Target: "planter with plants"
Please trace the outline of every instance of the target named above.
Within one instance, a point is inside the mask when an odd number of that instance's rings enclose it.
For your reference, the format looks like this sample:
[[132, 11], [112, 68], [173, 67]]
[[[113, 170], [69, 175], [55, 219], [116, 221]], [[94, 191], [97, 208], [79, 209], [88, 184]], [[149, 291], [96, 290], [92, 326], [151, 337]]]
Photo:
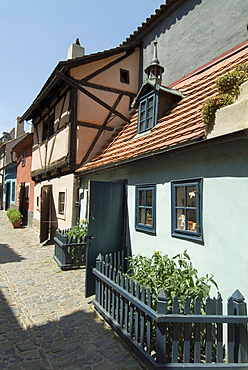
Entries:
[[64, 230], [57, 229], [55, 235], [54, 240], [55, 244], [54, 255], [54, 259], [58, 265], [62, 270], [66, 270], [85, 265], [86, 235], [87, 237], [87, 221], [82, 220], [70, 229]]
[[14, 209], [10, 209], [7, 211], [7, 215], [9, 219], [9, 220], [12, 224], [14, 228], [19, 228], [21, 224], [23, 216], [20, 212], [20, 211]]
[[243, 64], [238, 64], [234, 70], [227, 73], [216, 80], [216, 87], [219, 94], [208, 99], [203, 103], [202, 110], [202, 118], [205, 125], [208, 131], [212, 129], [215, 119], [215, 115], [217, 110], [221, 108], [234, 103], [240, 92], [240, 87], [244, 82], [248, 81], [248, 62]]
[[[190, 312], [194, 315], [194, 300], [198, 298], [200, 307], [201, 314], [205, 315], [205, 303], [209, 295], [211, 287], [219, 288], [212, 275], [208, 275], [200, 277], [197, 270], [193, 266], [190, 258], [186, 251], [171, 258], [169, 258], [167, 254], [163, 254], [156, 250], [151, 258], [140, 255], [129, 257], [129, 269], [127, 273], [129, 277], [141, 286], [151, 291], [152, 301], [152, 307], [156, 312], [158, 298], [160, 291], [163, 290], [166, 292], [167, 313], [171, 314], [173, 311], [174, 298], [177, 297], [178, 307], [179, 314], [184, 314], [184, 304], [187, 296], [190, 301]], [[168, 357], [168, 363], [172, 352], [172, 341], [168, 340], [172, 337], [172, 324], [168, 324], [167, 329], [167, 338], [166, 349]], [[181, 362], [183, 358], [183, 347], [184, 335], [182, 329], [178, 335], [179, 346], [180, 350], [178, 354], [178, 361]], [[206, 328], [203, 328], [201, 332], [202, 353], [204, 356], [204, 350], [206, 342]], [[152, 341], [152, 347], [156, 343], [156, 326], [152, 325], [151, 335]], [[194, 335], [194, 331], [189, 333], [189, 339], [191, 347], [191, 352], [193, 355]], [[213, 342], [213, 354], [215, 353], [216, 347]], [[191, 361], [194, 362], [192, 357]]]

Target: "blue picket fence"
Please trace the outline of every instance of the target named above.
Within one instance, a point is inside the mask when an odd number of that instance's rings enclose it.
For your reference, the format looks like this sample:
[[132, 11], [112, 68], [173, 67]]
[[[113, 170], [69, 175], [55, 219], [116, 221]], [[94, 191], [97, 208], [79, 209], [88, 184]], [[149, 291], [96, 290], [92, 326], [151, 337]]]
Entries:
[[199, 296], [193, 303], [187, 296], [184, 302], [184, 313], [179, 312], [178, 298], [174, 297], [172, 313], [167, 313], [167, 303], [165, 291], [161, 291], [158, 298], [156, 312], [152, 307], [152, 296], [150, 291], [131, 280], [125, 273], [127, 268], [124, 257], [109, 255], [105, 256], [99, 255], [96, 261], [96, 268], [92, 269], [96, 280], [96, 294], [93, 303], [95, 307], [112, 327], [152, 368], [161, 369], [174, 368], [172, 369], [192, 368], [196, 369], [209, 368], [221, 369], [226, 368], [241, 368], [248, 369], [248, 335], [247, 326], [248, 320], [246, 304], [243, 297], [239, 291], [234, 292], [227, 302], [227, 315], [223, 315], [223, 305], [221, 295], [216, 299], [207, 298], [205, 308], [205, 314], [201, 314], [201, 305]]

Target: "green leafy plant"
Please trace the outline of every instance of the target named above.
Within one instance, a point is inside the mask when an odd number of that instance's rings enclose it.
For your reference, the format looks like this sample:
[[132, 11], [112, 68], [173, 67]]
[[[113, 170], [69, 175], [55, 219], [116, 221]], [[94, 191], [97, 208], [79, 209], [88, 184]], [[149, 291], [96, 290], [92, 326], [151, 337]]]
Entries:
[[88, 224], [86, 220], [81, 220], [81, 221], [76, 224], [78, 225], [73, 226], [67, 233], [69, 240], [70, 243], [75, 242], [79, 242], [83, 240], [86, 236], [88, 231]]
[[23, 215], [19, 212], [21, 211], [15, 210], [11, 212], [9, 216], [9, 221], [13, 223], [16, 222], [21, 222], [23, 217]]
[[130, 267], [128, 273], [130, 277], [141, 284], [141, 285], [151, 289], [154, 300], [153, 304], [156, 305], [158, 295], [161, 289], [164, 289], [167, 295], [167, 308], [170, 313], [172, 309], [172, 303], [175, 296], [177, 296], [179, 300], [179, 306], [183, 309], [184, 300], [187, 296], [193, 300], [198, 296], [203, 300], [209, 296], [210, 289], [212, 285], [218, 288], [217, 284], [214, 280], [212, 274], [211, 276], [199, 277], [198, 272], [193, 266], [189, 256], [185, 250], [184, 253], [177, 255], [170, 259], [167, 254], [164, 255], [159, 252], [155, 252], [151, 258], [138, 255], [130, 257], [129, 262]]
[[[166, 254], [164, 255], [159, 252], [155, 252], [151, 258], [140, 256], [133, 256], [129, 259], [130, 267], [128, 273], [132, 279], [140, 283], [140, 285], [151, 289], [153, 300], [152, 304], [155, 311], [160, 290], [163, 288], [167, 296], [167, 313], [172, 313], [172, 309], [174, 297], [178, 296], [179, 312], [184, 313], [184, 301], [187, 296], [191, 299], [191, 311], [193, 314], [194, 302], [195, 298], [199, 296], [201, 303], [201, 311], [204, 315], [204, 301], [208, 298], [211, 286], [214, 285], [218, 290], [218, 286], [213, 277], [213, 275], [209, 276], [199, 277], [198, 272], [193, 266], [189, 256], [185, 250], [183, 254], [179, 254], [170, 259]], [[173, 325], [168, 323], [167, 326], [167, 361], [170, 362], [172, 350], [172, 341]], [[178, 355], [179, 363], [183, 358], [183, 349], [184, 337], [183, 330], [180, 330], [179, 341], [179, 351]], [[194, 346], [194, 323], [190, 329], [191, 353], [191, 358], [193, 362]], [[204, 360], [204, 350], [206, 335], [206, 328], [202, 327], [201, 333], [202, 353], [202, 357]], [[156, 327], [153, 323], [152, 330], [152, 346], [155, 350]], [[213, 357], [214, 359], [216, 347], [213, 343]]]
[[221, 94], [214, 97], [207, 99], [203, 104], [202, 112], [203, 122], [208, 126], [214, 123], [215, 118], [215, 114], [217, 110], [223, 107], [234, 103], [234, 99], [231, 95], [227, 94]]
[[219, 93], [218, 95], [208, 99], [203, 103], [202, 110], [202, 115], [203, 121], [208, 128], [211, 128], [214, 123], [215, 118], [215, 114], [217, 110], [223, 107], [235, 103], [234, 97], [236, 99], [240, 92], [240, 85], [248, 80], [248, 62], [243, 64], [238, 64], [234, 70], [227, 73], [216, 80], [216, 85]]
[[9, 208], [6, 212], [7, 217], [10, 218], [11, 213], [16, 211], [17, 210], [13, 208]]
[[240, 89], [240, 85], [248, 80], [248, 63], [244, 63], [246, 64], [238, 64], [234, 70], [230, 72], [229, 72], [217, 79], [216, 83], [218, 90], [222, 93], [224, 93], [228, 91], [230, 95], [235, 96], [239, 94]]

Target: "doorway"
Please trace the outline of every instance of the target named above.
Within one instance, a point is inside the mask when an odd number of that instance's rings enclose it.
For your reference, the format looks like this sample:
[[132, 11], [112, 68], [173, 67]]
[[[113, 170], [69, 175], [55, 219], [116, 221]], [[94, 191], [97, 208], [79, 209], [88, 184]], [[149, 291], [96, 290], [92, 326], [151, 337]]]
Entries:
[[96, 259], [99, 253], [104, 254], [115, 253], [125, 248], [124, 240], [125, 232], [125, 216], [124, 212], [125, 196], [125, 182], [89, 181], [88, 218], [88, 234], [86, 252], [86, 270], [85, 293], [86, 297], [93, 295], [95, 292], [95, 279], [91, 269], [95, 267]]

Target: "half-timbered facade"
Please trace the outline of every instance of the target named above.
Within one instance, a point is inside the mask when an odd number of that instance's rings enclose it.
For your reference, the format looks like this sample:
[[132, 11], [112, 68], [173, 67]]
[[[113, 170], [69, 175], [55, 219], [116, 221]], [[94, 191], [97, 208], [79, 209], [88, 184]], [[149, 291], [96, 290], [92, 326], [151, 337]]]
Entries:
[[41, 242], [53, 237], [56, 227], [64, 229], [69, 227], [76, 222], [79, 184], [74, 175], [75, 170], [91, 159], [100, 149], [123, 124], [129, 121], [131, 103], [138, 87], [139, 47], [124, 46], [115, 49], [91, 55], [74, 58], [59, 63], [33, 103], [23, 115], [21, 120], [32, 121], [34, 128], [31, 176], [35, 182], [34, 203], [34, 226], [40, 230]]

